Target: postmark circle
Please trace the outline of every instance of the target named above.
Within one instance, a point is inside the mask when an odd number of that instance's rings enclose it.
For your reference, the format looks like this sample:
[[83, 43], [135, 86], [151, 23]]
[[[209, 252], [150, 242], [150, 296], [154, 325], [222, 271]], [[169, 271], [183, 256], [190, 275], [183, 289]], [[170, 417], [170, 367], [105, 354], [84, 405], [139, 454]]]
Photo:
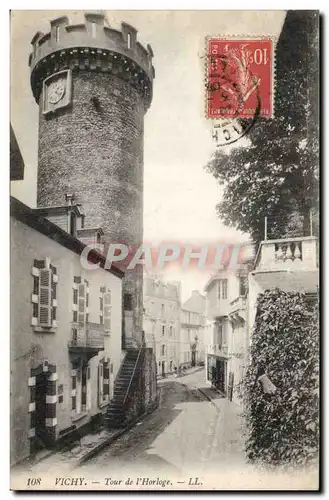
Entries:
[[250, 119], [251, 118], [239, 118], [237, 115], [233, 118], [221, 118], [217, 120], [214, 120], [212, 136], [216, 143], [216, 147], [221, 147], [229, 145], [234, 143], [246, 136], [255, 124], [258, 119], [260, 115], [261, 105], [260, 97], [261, 96], [257, 95], [257, 104], [255, 110], [254, 116]]

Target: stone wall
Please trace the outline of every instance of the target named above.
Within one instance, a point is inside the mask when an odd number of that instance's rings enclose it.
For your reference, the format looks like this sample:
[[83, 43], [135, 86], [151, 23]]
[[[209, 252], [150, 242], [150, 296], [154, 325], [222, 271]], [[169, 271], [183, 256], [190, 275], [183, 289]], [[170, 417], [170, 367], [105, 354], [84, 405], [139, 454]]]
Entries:
[[126, 423], [132, 422], [146, 412], [151, 412], [156, 408], [158, 401], [157, 376], [156, 360], [152, 348], [145, 348], [143, 352], [143, 359], [139, 370], [136, 376], [128, 403], [128, 408], [126, 416]]
[[[105, 234], [104, 239], [105, 243], [121, 242], [136, 247], [141, 243], [143, 231], [143, 137], [144, 104], [143, 99], [136, 89], [122, 79], [110, 74], [80, 70], [72, 72], [72, 105], [49, 117], [43, 115], [40, 104], [39, 127], [38, 206], [62, 205], [65, 193], [75, 193], [75, 202], [82, 204], [89, 227], [102, 227]], [[124, 292], [132, 294], [134, 317], [134, 331], [141, 332], [143, 303], [142, 290], [142, 278], [140, 270], [127, 271], [124, 283]], [[40, 103], [44, 99], [41, 94]]]

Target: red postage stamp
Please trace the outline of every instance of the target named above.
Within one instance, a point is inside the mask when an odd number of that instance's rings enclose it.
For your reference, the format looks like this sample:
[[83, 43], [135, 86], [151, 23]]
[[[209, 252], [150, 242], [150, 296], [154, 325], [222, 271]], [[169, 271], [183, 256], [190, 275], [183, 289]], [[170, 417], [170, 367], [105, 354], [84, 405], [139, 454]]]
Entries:
[[271, 118], [273, 114], [273, 84], [274, 40], [270, 38], [242, 38], [207, 37], [206, 96], [207, 100], [206, 109], [207, 118], [217, 119], [222, 118], [254, 118], [256, 115]]

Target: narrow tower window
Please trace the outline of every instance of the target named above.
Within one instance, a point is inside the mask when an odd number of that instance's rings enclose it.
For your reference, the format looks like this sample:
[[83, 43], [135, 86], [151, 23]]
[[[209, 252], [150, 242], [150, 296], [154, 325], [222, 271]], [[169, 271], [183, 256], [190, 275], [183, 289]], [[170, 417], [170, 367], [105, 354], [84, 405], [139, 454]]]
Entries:
[[132, 48], [131, 47], [131, 35], [129, 32], [127, 35], [127, 41], [128, 49]]
[[93, 21], [91, 26], [92, 30], [92, 38], [96, 38], [96, 23], [94, 22]]
[[59, 26], [56, 26], [55, 30], [55, 34], [56, 42], [59, 42]]

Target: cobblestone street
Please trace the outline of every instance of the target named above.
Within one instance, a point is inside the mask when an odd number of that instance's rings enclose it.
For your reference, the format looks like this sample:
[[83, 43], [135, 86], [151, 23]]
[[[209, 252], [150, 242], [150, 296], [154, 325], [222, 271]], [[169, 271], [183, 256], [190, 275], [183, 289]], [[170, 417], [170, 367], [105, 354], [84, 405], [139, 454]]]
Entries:
[[[299, 489], [316, 483], [317, 471], [290, 470], [286, 472], [278, 470], [260, 470], [245, 462], [243, 446], [241, 409], [234, 403], [214, 392], [205, 383], [203, 369], [179, 378], [170, 377], [160, 381], [161, 395], [159, 407], [135, 426], [82, 465], [73, 467], [68, 458], [68, 453], [57, 453], [24, 470], [19, 468], [15, 472], [21, 484], [26, 484], [28, 477], [42, 476], [45, 489], [52, 489], [56, 481], [60, 481], [64, 477], [67, 481], [80, 482], [82, 489], [108, 490], [113, 489], [152, 489], [173, 488], [179, 490], [205, 488], [220, 490], [269, 489]], [[129, 478], [133, 481], [128, 488], [126, 482]], [[67, 489], [75, 489], [75, 485]]]
[[79, 469], [92, 474], [97, 472], [101, 474], [118, 474], [123, 470], [152, 475], [160, 473], [191, 474], [191, 470], [197, 471], [200, 476], [207, 469], [220, 466], [222, 470], [227, 467], [242, 465], [244, 461], [243, 445], [240, 433], [240, 421], [235, 403], [229, 403], [227, 399], [219, 397], [215, 404], [207, 399], [197, 388], [206, 385], [204, 381], [204, 371], [199, 371], [181, 378], [171, 378], [160, 382], [161, 392], [161, 398], [159, 408], [134, 428]]

